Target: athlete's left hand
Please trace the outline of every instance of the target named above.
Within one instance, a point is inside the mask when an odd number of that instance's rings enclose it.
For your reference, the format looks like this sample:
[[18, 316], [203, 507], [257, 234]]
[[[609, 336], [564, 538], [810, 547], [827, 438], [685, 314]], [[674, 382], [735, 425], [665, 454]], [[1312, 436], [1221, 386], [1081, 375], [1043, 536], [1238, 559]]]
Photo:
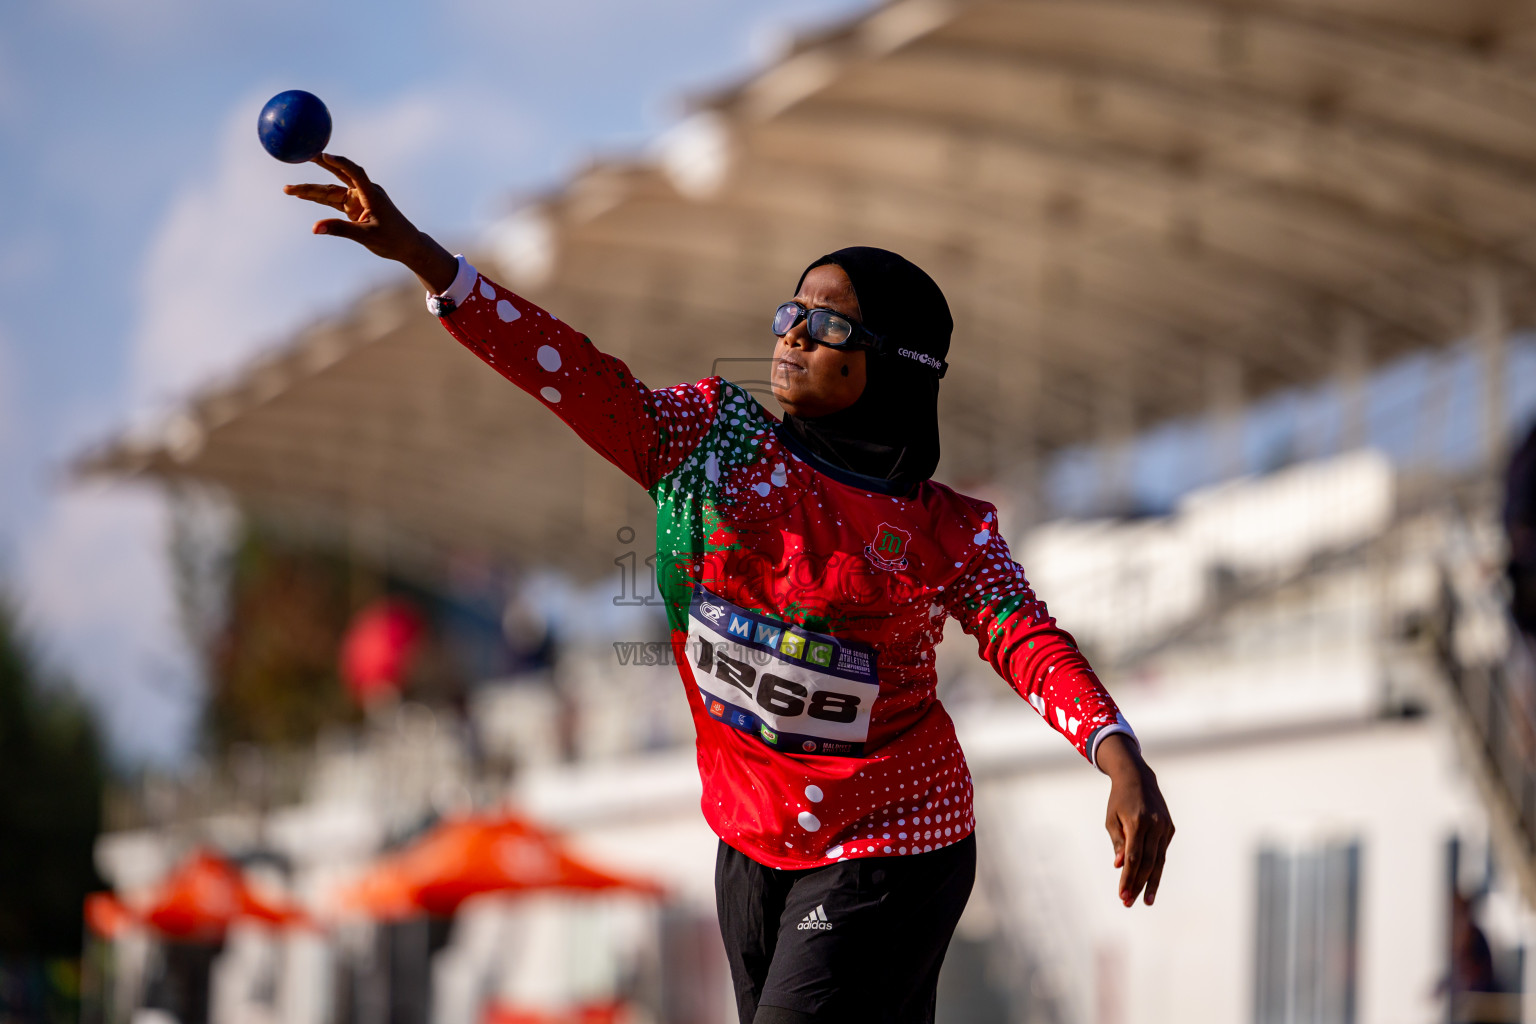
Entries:
[[1175, 831], [1166, 803], [1160, 791], [1155, 774], [1143, 759], [1137, 746], [1124, 735], [1117, 733], [1104, 739], [1097, 751], [1097, 763], [1112, 779], [1106, 821], [1106, 826], [1115, 850], [1114, 866], [1121, 869], [1119, 892], [1122, 903], [1130, 908], [1145, 887], [1145, 903], [1150, 906], [1154, 902], [1164, 868], [1166, 851]]

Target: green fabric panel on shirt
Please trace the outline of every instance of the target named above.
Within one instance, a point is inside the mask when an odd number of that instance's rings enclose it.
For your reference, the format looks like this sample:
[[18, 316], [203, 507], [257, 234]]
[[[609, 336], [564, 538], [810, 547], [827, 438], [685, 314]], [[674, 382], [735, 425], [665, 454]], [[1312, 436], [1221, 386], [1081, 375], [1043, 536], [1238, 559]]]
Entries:
[[648, 492], [657, 506], [656, 563], [659, 591], [666, 606], [669, 624], [673, 630], [686, 630], [692, 583], [689, 568], [696, 556], [708, 551], [730, 550], [738, 546], [728, 530], [722, 530], [718, 509], [728, 499], [723, 482], [731, 468], [747, 465], [757, 459], [762, 445], [772, 437], [771, 427], [755, 397], [738, 385], [722, 380], [716, 418], [708, 433], [676, 470], [659, 480]]

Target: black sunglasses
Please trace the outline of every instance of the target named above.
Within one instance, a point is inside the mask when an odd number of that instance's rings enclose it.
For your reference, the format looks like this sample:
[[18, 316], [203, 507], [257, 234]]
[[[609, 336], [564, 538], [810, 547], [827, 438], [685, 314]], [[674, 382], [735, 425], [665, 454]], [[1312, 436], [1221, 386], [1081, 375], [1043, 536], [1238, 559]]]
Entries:
[[[884, 339], [844, 316], [831, 310], [820, 308], [808, 309], [796, 301], [791, 301], [778, 306], [773, 319], [772, 332], [781, 338], [803, 320], [808, 321], [808, 334], [814, 342], [837, 350], [862, 349], [887, 352]], [[890, 354], [914, 361], [935, 372], [940, 379], [946, 375], [948, 365], [945, 360], [914, 349], [896, 347]]]
[[821, 308], [808, 309], [799, 303], [792, 300], [779, 306], [773, 317], [772, 332], [781, 338], [803, 320], [807, 321], [809, 337], [815, 342], [834, 349], [880, 349], [881, 339], [858, 323], [832, 310]]

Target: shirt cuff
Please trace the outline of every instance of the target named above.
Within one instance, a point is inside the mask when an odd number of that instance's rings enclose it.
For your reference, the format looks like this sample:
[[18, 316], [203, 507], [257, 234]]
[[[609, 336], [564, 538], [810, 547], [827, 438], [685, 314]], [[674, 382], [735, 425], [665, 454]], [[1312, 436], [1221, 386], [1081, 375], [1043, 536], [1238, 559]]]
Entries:
[[1139, 741], [1130, 725], [1122, 714], [1118, 714], [1115, 722], [1099, 728], [1090, 739], [1088, 753], [1091, 763], [1102, 772], [1097, 760], [1098, 749], [1103, 740], [1114, 734], [1123, 734], [1134, 744], [1139, 752], [1141, 748]]
[[461, 253], [456, 258], [458, 265], [458, 270], [453, 281], [445, 291], [439, 294], [427, 296], [427, 305], [430, 312], [435, 316], [441, 317], [448, 316], [469, 298], [479, 273]]

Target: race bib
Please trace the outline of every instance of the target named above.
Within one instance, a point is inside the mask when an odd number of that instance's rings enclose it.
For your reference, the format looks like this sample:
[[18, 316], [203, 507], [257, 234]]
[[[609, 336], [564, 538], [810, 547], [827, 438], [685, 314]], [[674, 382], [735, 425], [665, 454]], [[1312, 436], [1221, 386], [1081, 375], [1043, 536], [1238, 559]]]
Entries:
[[879, 691], [875, 652], [868, 646], [821, 634], [746, 610], [695, 586], [690, 607], [687, 655], [708, 714], [780, 751], [841, 756], [862, 756], [867, 738], [871, 712]]

